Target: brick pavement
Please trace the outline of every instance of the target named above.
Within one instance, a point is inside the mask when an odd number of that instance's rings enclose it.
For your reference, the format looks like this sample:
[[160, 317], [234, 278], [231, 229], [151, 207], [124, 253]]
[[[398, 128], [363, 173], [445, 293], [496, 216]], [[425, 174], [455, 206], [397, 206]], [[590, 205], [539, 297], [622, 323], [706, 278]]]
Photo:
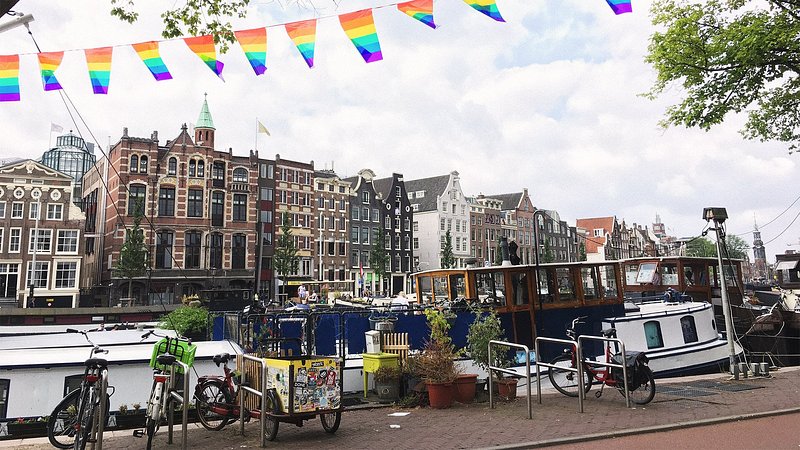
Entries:
[[[623, 398], [616, 390], [607, 389], [601, 398], [595, 398], [596, 387], [587, 395], [584, 413], [579, 413], [577, 399], [565, 397], [553, 391], [544, 393], [541, 406], [536, 401], [534, 386], [533, 419], [528, 421], [525, 397], [507, 403], [500, 403], [494, 411], [485, 403], [458, 405], [446, 410], [381, 408], [344, 411], [340, 430], [334, 435], [325, 434], [318, 420], [308, 421], [302, 429], [290, 424], [281, 424], [276, 441], [268, 442], [268, 448], [294, 449], [307, 448], [454, 449], [520, 445], [537, 446], [662, 429], [689, 426], [720, 419], [728, 420], [777, 412], [800, 411], [800, 368], [786, 368], [772, 372], [772, 378], [753, 378], [731, 381], [723, 374], [657, 381], [656, 399], [650, 404], [627, 409]], [[209, 432], [195, 425], [190, 426], [188, 446], [192, 448], [235, 449], [259, 447], [258, 421], [247, 424], [245, 437], [238, 435], [238, 422], [219, 432]], [[145, 447], [145, 440], [134, 438], [128, 432], [107, 433], [104, 443], [105, 449], [140, 449]], [[51, 449], [44, 438], [21, 441], [0, 441], [0, 447], [12, 447], [22, 449]], [[156, 438], [156, 448], [180, 449], [180, 434], [176, 428], [176, 444], [166, 445], [166, 429], [162, 428]], [[387, 416], [394, 411], [409, 412], [404, 418]], [[720, 386], [727, 388], [754, 388], [740, 391], [721, 390]], [[715, 388], [707, 385], [716, 382]]]

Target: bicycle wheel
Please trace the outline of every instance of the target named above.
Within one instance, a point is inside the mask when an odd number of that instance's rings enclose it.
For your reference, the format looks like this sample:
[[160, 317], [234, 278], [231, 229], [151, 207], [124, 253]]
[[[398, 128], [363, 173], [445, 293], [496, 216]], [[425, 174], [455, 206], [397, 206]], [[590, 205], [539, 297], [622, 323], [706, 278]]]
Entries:
[[152, 450], [152, 443], [154, 436], [159, 428], [159, 424], [160, 420], [155, 419], [147, 417], [146, 422], [146, 426], [145, 424], [147, 439], [147, 443], [146, 450]]
[[328, 433], [335, 433], [338, 429], [340, 424], [341, 418], [341, 411], [331, 412], [333, 413], [320, 414], [320, 420], [324, 430]]
[[[565, 354], [557, 357], [549, 363], [558, 367], [550, 367], [548, 373], [548, 377], [552, 385], [561, 393], [567, 396], [574, 397], [578, 397], [578, 373], [567, 369], [575, 368], [571, 355]], [[585, 377], [584, 392], [588, 392], [591, 388], [592, 382], [592, 374], [587, 370], [585, 370]]]
[[637, 404], [642, 405], [649, 403], [654, 399], [656, 388], [653, 374], [649, 367], [641, 367], [646, 372], [641, 375], [646, 378], [646, 382], [635, 389], [629, 392], [629, 397], [631, 401]]
[[266, 409], [266, 417], [261, 417], [261, 420], [265, 421], [265, 436], [268, 441], [272, 441], [276, 438], [278, 431], [279, 423], [277, 419], [273, 414], [275, 411], [275, 403], [272, 395], [265, 395]]
[[[223, 388], [223, 384], [217, 380], [210, 380], [203, 383], [195, 394], [196, 406], [198, 418], [204, 428], [211, 431], [218, 431], [228, 424], [229, 420], [227, 413], [232, 409], [233, 400], [227, 390]], [[225, 413], [221, 413], [224, 409]]]
[[159, 428], [162, 415], [161, 406], [161, 399], [164, 394], [164, 383], [154, 381], [150, 399], [148, 403], [148, 407], [145, 426], [145, 430], [147, 437], [147, 450], [152, 449], [152, 441], [154, 436]]
[[49, 441], [54, 447], [65, 450], [73, 447], [75, 439], [78, 406], [81, 389], [76, 389], [66, 395], [54, 409], [48, 418], [47, 427], [47, 435]]

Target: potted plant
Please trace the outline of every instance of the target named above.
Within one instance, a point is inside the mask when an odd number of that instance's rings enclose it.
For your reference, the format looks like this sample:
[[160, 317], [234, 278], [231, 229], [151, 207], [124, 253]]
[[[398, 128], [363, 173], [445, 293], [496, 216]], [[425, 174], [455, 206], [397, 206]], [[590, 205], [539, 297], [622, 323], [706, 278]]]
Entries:
[[505, 333], [497, 313], [493, 309], [488, 312], [476, 310], [474, 322], [470, 325], [467, 336], [467, 353], [479, 367], [487, 371], [492, 378], [492, 382], [498, 384], [498, 394], [505, 399], [511, 399], [516, 397], [517, 378], [504, 378], [502, 372], [490, 370], [489, 366], [504, 368], [509, 367], [511, 362], [508, 356], [509, 347], [497, 346], [492, 355], [492, 359], [490, 363], [488, 348], [489, 342], [493, 340], [501, 340], [505, 338]]
[[181, 335], [196, 341], [199, 340], [206, 340], [208, 327], [208, 310], [200, 306], [181, 306], [171, 312], [161, 319], [159, 327], [166, 329], [172, 329]]
[[394, 402], [398, 400], [399, 396], [399, 385], [401, 372], [399, 367], [380, 366], [374, 373], [375, 386], [379, 399], [386, 401]]
[[448, 334], [450, 325], [445, 314], [437, 310], [426, 310], [425, 314], [430, 328], [430, 337], [416, 361], [419, 371], [426, 384], [430, 406], [434, 408], [449, 408], [454, 400], [453, 381], [457, 378], [458, 370], [454, 360], [458, 355]]

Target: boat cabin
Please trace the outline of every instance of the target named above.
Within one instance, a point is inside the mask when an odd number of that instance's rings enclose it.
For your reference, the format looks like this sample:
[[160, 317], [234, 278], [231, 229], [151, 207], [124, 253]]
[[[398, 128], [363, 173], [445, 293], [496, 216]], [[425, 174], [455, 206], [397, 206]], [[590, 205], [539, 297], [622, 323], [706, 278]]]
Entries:
[[623, 296], [620, 265], [615, 261], [601, 262], [553, 263], [534, 265], [518, 265], [430, 270], [414, 274], [414, 283], [417, 303], [424, 305], [444, 305], [463, 299], [466, 303], [496, 308], [509, 338], [515, 342], [532, 346], [536, 335], [563, 338], [566, 327], [575, 316], [589, 316], [589, 321], [617, 314], [622, 311]]

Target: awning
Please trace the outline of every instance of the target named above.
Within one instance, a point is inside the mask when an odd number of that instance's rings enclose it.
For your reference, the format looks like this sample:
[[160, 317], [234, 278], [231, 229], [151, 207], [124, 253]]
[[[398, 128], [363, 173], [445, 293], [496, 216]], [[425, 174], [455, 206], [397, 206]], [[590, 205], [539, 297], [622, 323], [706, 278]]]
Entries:
[[800, 260], [795, 260], [791, 261], [779, 261], [776, 267], [776, 270], [791, 270], [797, 267], [797, 266], [800, 261]]

